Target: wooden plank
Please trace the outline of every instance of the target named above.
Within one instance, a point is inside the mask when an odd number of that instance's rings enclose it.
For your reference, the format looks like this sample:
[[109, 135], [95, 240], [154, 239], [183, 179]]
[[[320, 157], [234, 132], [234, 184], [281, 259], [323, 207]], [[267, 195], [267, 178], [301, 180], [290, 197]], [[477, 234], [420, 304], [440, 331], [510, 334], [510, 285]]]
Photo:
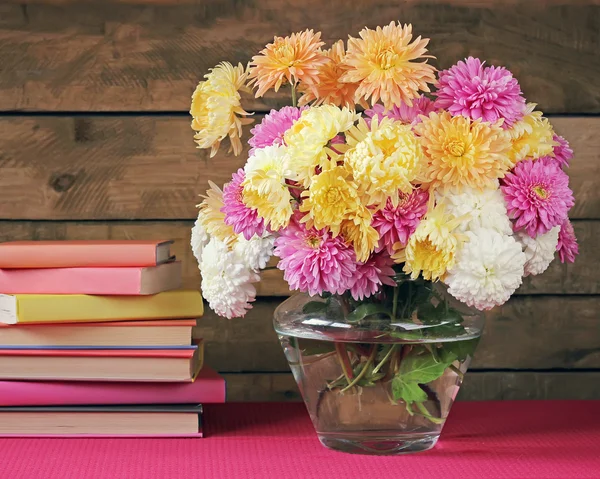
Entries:
[[[235, 157], [224, 150], [211, 160], [205, 150], [196, 150], [188, 118], [180, 116], [52, 117], [0, 117], [0, 219], [95, 219], [193, 219], [197, 213], [195, 206], [211, 180], [220, 185], [228, 181], [234, 171], [245, 163], [245, 156]], [[558, 117], [551, 119], [557, 131], [570, 140], [576, 155], [569, 172], [577, 202], [571, 213], [572, 218], [600, 219], [600, 117]]]
[[[600, 296], [587, 297], [573, 296], [556, 297], [546, 296], [524, 296], [513, 298], [506, 304], [487, 314], [486, 326], [471, 367], [475, 369], [533, 369], [572, 368], [577, 369], [600, 368], [600, 331], [599, 325]], [[264, 298], [257, 302], [244, 319], [229, 321], [221, 319], [209, 311], [199, 321], [194, 333], [194, 337], [204, 337], [207, 345], [206, 352], [207, 363], [222, 371], [234, 372], [255, 371], [287, 371], [288, 367], [272, 325], [273, 312], [280, 302], [275, 298]]]
[[[471, 54], [510, 68], [520, 81], [526, 95], [547, 112], [600, 112], [600, 86], [596, 80], [600, 73], [597, 57], [600, 12], [593, 2], [569, 1], [532, 2], [528, 0], [497, 1], [439, 0], [431, 2], [390, 2], [386, 0], [357, 0], [349, 8], [344, 0], [321, 1], [263, 0], [180, 2], [161, 0], [114, 3], [46, 0], [47, 5], [20, 1], [0, 6], [0, 110], [91, 111], [187, 111], [190, 95], [196, 83], [208, 68], [223, 60], [246, 62], [276, 35], [283, 35], [309, 27], [322, 31], [327, 42], [357, 34], [363, 26], [384, 25], [395, 19], [413, 23], [417, 34], [432, 38], [431, 51], [439, 59], [434, 63], [442, 69]], [[263, 108], [281, 103], [281, 95], [251, 106]]]
[[[468, 372], [457, 398], [460, 401], [500, 400], [528, 400], [537, 399], [560, 400], [600, 400], [600, 371], [582, 372], [473, 372]], [[301, 401], [301, 397], [296, 383], [290, 373], [223, 373], [227, 383], [227, 400], [234, 402], [266, 402]]]
[[[175, 241], [173, 250], [183, 263], [184, 286], [188, 288], [199, 288], [200, 276], [196, 261], [189, 246], [190, 231], [194, 221], [76, 222], [0, 221], [0, 241], [58, 239], [159, 239], [170, 238]], [[574, 228], [580, 243], [580, 254], [574, 264], [562, 264], [556, 259], [544, 274], [526, 279], [524, 285], [516, 294], [600, 294], [600, 269], [596, 267], [600, 262], [600, 250], [596, 246], [596, 240], [600, 235], [600, 221], [574, 221]], [[256, 285], [259, 296], [290, 296], [290, 290], [283, 280], [281, 271], [271, 270], [261, 273], [262, 281]]]

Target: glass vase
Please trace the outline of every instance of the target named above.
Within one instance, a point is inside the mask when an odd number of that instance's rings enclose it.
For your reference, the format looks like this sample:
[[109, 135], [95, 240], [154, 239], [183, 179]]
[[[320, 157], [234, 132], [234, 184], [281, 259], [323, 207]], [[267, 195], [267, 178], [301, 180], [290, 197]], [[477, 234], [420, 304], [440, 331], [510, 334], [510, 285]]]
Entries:
[[274, 326], [321, 443], [328, 448], [353, 453], [381, 455], [391, 455], [427, 450], [435, 445], [453, 403], [482, 332], [484, 317], [479, 311], [470, 309], [450, 296], [441, 284], [397, 275], [395, 287], [386, 286], [374, 297], [355, 302], [350, 295], [313, 297], [300, 293], [286, 300], [275, 311]]

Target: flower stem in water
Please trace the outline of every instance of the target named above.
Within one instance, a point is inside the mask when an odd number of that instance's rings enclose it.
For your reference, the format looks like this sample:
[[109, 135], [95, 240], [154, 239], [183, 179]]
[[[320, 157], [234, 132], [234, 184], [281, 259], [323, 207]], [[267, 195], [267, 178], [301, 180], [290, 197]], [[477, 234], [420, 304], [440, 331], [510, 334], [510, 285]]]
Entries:
[[342, 393], [346, 391], [352, 387], [356, 384], [363, 378], [374, 359], [376, 355], [377, 351], [377, 345], [373, 345], [371, 353], [359, 374], [355, 377], [353, 381], [349, 383], [346, 387], [341, 390]]

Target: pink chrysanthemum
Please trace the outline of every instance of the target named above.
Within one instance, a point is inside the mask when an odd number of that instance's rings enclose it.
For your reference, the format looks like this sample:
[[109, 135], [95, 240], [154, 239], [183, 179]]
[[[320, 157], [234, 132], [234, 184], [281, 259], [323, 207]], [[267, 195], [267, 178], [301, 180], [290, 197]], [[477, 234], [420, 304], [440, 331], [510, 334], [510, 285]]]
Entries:
[[419, 189], [415, 189], [409, 194], [399, 193], [400, 196], [398, 205], [394, 207], [390, 199], [388, 199], [385, 207], [374, 215], [372, 225], [378, 232], [380, 236], [378, 251], [385, 249], [392, 255], [394, 251], [393, 245], [396, 243], [406, 245], [410, 236], [416, 229], [421, 219], [427, 211], [428, 193]]
[[262, 148], [273, 145], [280, 145], [284, 144], [284, 134], [300, 116], [305, 107], [301, 108], [287, 106], [277, 110], [272, 109], [263, 119], [260, 124], [257, 124], [251, 131], [252, 137], [247, 141], [251, 147], [250, 155], [253, 155], [255, 149]]
[[502, 67], [487, 67], [477, 58], [469, 57], [465, 61], [461, 61], [447, 70], [441, 71], [439, 75], [438, 90], [433, 94], [437, 96], [436, 108], [446, 109], [454, 116], [461, 115], [475, 120], [481, 118], [485, 121], [492, 123], [503, 117], [504, 121], [503, 127], [507, 128], [524, 116], [525, 101], [518, 83], [510, 71]]
[[344, 243], [341, 237], [332, 238], [331, 233], [325, 230], [307, 229], [300, 221], [297, 213], [288, 226], [280, 231], [280, 235], [275, 241], [275, 247], [274, 254], [281, 258], [277, 266], [284, 271], [284, 278], [288, 283], [291, 289], [307, 292], [312, 296], [328, 292], [336, 294], [341, 294], [348, 289], [353, 282], [356, 269], [356, 258], [353, 248]]
[[359, 263], [357, 266], [355, 276], [354, 274], [355, 281], [350, 290], [353, 298], [358, 301], [371, 296], [379, 291], [381, 285], [384, 284], [391, 286], [395, 286], [396, 284], [392, 277], [396, 274], [392, 267], [394, 262], [386, 252], [374, 253], [365, 263]]
[[567, 217], [568, 211], [574, 204], [573, 192], [568, 188], [568, 177], [559, 166], [556, 161], [537, 160], [522, 160], [502, 181], [502, 189], [505, 199], [509, 216], [515, 221], [514, 230], [520, 230], [525, 229], [528, 235], [534, 238], [539, 235], [547, 232], [554, 227], [561, 224]]
[[559, 163], [561, 167], [568, 167], [570, 161], [573, 157], [573, 151], [570, 146], [567, 140], [562, 137], [558, 135], [554, 135], [553, 139], [558, 145], [554, 146], [553, 151], [554, 157]]
[[560, 261], [563, 263], [567, 262], [574, 263], [576, 257], [579, 253], [579, 248], [572, 224], [569, 219], [565, 219], [561, 226], [558, 238], [557, 250], [559, 255]]
[[413, 101], [413, 105], [409, 106], [402, 102], [399, 106], [395, 106], [386, 111], [384, 106], [380, 104], [376, 104], [370, 109], [365, 110], [365, 120], [369, 126], [372, 118], [376, 117], [380, 120], [385, 117], [388, 117], [406, 124], [411, 124], [413, 125], [419, 123], [421, 120], [419, 116], [422, 115], [428, 116], [430, 112], [435, 111], [434, 103], [430, 99], [423, 95], [420, 96], [420, 97]]
[[257, 211], [246, 206], [243, 201], [243, 188], [242, 184], [245, 179], [245, 174], [244, 170], [240, 168], [237, 172], [233, 174], [231, 182], [225, 185], [223, 189], [223, 206], [220, 211], [225, 214], [224, 223], [231, 226], [236, 234], [242, 234], [246, 240], [250, 240], [255, 234], [261, 236], [265, 230], [263, 219], [258, 217]]

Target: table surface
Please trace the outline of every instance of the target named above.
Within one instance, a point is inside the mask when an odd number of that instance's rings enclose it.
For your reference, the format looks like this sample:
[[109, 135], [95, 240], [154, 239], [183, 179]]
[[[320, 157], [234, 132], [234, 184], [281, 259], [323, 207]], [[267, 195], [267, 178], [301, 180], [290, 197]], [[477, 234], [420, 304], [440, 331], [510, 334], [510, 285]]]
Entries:
[[438, 444], [433, 450], [421, 453], [391, 457], [358, 456], [327, 450], [319, 443], [303, 405], [298, 403], [242, 404], [207, 405], [205, 409], [205, 429], [207, 437], [200, 439], [0, 439], [0, 478], [68, 479], [204, 478], [329, 478], [333, 479], [438, 478], [600, 478], [600, 401], [508, 401], [504, 402], [459, 402], [455, 404]]

